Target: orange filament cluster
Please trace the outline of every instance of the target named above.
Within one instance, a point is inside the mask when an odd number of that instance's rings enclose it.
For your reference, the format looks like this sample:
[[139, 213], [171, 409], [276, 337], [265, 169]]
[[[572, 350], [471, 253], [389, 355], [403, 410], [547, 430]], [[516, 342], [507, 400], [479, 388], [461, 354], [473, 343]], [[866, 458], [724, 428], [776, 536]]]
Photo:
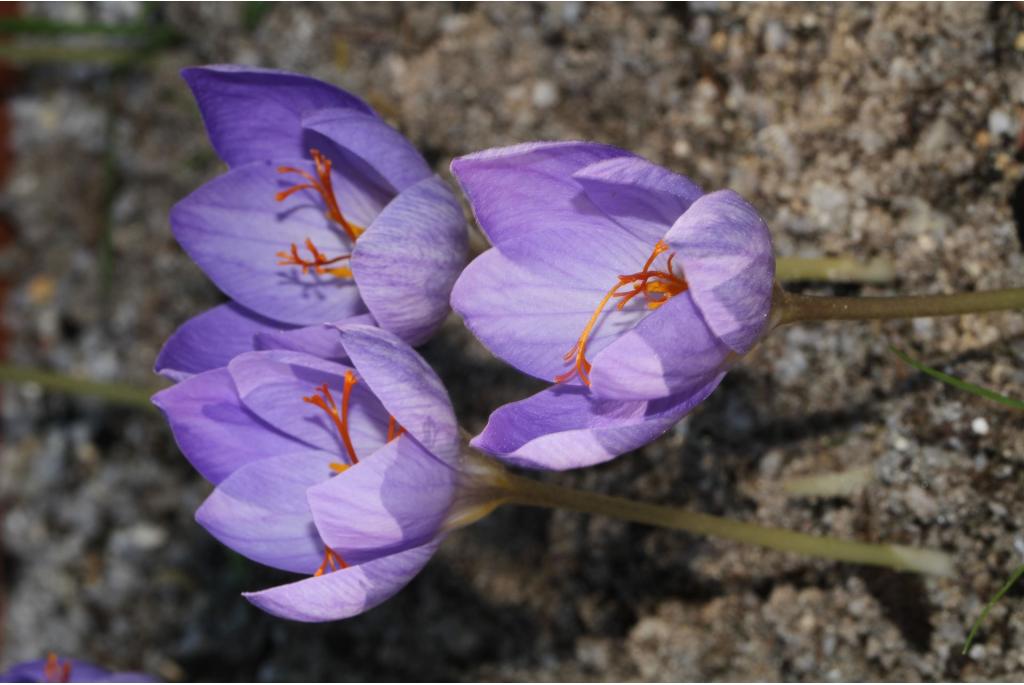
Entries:
[[[620, 298], [615, 309], [622, 310], [636, 295], [643, 295], [648, 308], [657, 309], [672, 297], [688, 289], [688, 285], [685, 279], [673, 272], [674, 253], [669, 255], [664, 270], [652, 269], [653, 265], [657, 257], [671, 249], [664, 241], [659, 240], [654, 247], [651, 254], [639, 272], [619, 275], [617, 282], [604, 296], [593, 313], [576, 343], [563, 357], [566, 362], [573, 362], [573, 369], [555, 377], [554, 382], [559, 383], [568, 381], [578, 375], [585, 385], [590, 386], [589, 375], [592, 367], [585, 354], [587, 342], [604, 309], [613, 298]], [[628, 285], [630, 289], [623, 291]]]
[[56, 653], [50, 652], [47, 657], [43, 670], [43, 675], [45, 682], [52, 683], [66, 683], [70, 682], [72, 664], [69, 659], [60, 664]]
[[322, 563], [314, 573], [314, 577], [318, 577], [329, 571], [333, 571], [348, 568], [348, 565], [341, 556], [329, 547], [325, 546], [324, 558]]
[[311, 149], [310, 153], [315, 165], [316, 177], [304, 170], [289, 166], [281, 166], [277, 168], [278, 173], [290, 173], [297, 174], [305, 179], [305, 183], [300, 183], [279, 192], [274, 196], [279, 203], [295, 193], [304, 190], [313, 190], [320, 194], [324, 201], [327, 208], [327, 217], [339, 225], [353, 242], [364, 232], [364, 228], [347, 220], [342, 212], [334, 191], [331, 176], [332, 162], [316, 149]]
[[[327, 384], [323, 384], [316, 389], [319, 394], [304, 397], [303, 400], [318, 407], [328, 414], [338, 431], [349, 457], [350, 466], [359, 462], [349, 434], [348, 423], [348, 411], [352, 389], [358, 381], [353, 371], [349, 370], [345, 372], [340, 411]], [[332, 465], [332, 469], [340, 473], [348, 466], [341, 464]]]
[[286, 266], [300, 266], [304, 276], [311, 270], [318, 274], [327, 274], [341, 278], [352, 277], [352, 270], [348, 267], [339, 267], [327, 268], [331, 265], [344, 260], [350, 259], [351, 255], [347, 254], [332, 258], [328, 258], [325, 254], [319, 251], [308, 236], [305, 241], [305, 246], [313, 258], [305, 259], [299, 255], [297, 244], [293, 243], [289, 252], [280, 251], [275, 254], [280, 260], [277, 265]]

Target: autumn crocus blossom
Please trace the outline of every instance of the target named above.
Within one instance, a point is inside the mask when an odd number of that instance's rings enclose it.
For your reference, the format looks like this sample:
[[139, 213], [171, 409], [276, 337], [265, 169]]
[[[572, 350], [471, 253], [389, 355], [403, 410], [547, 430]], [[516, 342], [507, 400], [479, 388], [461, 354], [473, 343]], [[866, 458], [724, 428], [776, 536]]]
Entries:
[[196, 99], [213, 147], [230, 169], [181, 200], [171, 211], [172, 231], [183, 248], [232, 301], [192, 320], [168, 341], [157, 363], [157, 370], [176, 379], [223, 365], [238, 353], [254, 349], [252, 334], [285, 331], [359, 316], [415, 345], [427, 340], [447, 314], [449, 292], [466, 258], [466, 232], [462, 210], [453, 194], [410, 143], [355, 95], [317, 80], [288, 72], [233, 66], [188, 68], [182, 72]]
[[276, 616], [308, 622], [341, 619], [367, 610], [394, 594], [422, 569], [462, 511], [456, 505], [472, 485], [462, 462], [460, 437], [451, 403], [438, 377], [410, 347], [392, 334], [372, 326], [352, 325], [333, 330], [352, 365], [325, 361], [305, 353], [286, 350], [255, 351], [240, 355], [223, 368], [194, 375], [155, 395], [154, 403], [165, 413], [182, 453], [216, 488], [196, 513], [197, 521], [224, 544], [257, 562], [310, 577], [245, 596], [253, 603]]
[[472, 445], [510, 462], [529, 467], [564, 469], [599, 463], [648, 442], [675, 423], [714, 390], [731, 364], [752, 348], [768, 329], [774, 281], [774, 257], [768, 228], [752, 206], [730, 190], [705, 194], [694, 182], [621, 149], [589, 142], [530, 143], [458, 157], [451, 166], [493, 248], [470, 263], [455, 285], [451, 303], [469, 328], [494, 354], [524, 372], [556, 384], [532, 397], [499, 408]]
[[153, 678], [147, 674], [131, 672], [113, 672], [86, 662], [74, 659], [60, 658], [54, 653], [50, 653], [47, 658], [20, 663], [13, 666], [0, 674], [0, 682], [21, 683], [109, 683], [156, 682]]

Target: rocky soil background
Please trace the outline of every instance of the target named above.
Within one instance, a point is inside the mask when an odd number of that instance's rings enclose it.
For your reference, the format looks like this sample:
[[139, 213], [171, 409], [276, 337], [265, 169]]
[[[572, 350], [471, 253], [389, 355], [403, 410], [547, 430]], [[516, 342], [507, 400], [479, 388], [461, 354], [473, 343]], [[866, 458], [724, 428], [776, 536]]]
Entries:
[[[142, 669], [168, 680], [479, 680], [819, 680], [1024, 679], [1024, 610], [1019, 589], [995, 608], [970, 655], [959, 655], [966, 628], [1024, 555], [1024, 524], [1020, 516], [1024, 438], [1020, 415], [921, 377], [889, 353], [890, 344], [1008, 394], [1024, 397], [1024, 321], [1017, 313], [907, 323], [806, 325], [781, 331], [759, 346], [700, 409], [660, 441], [604, 467], [551, 477], [559, 482], [811, 532], [943, 548], [957, 557], [957, 577], [935, 580], [785, 555], [569, 513], [509, 508], [451, 537], [422, 575], [394, 600], [358, 619], [331, 625], [297, 625], [273, 619], [250, 607], [238, 593], [286, 580], [222, 548], [191, 519], [209, 488], [188, 466], [156, 414], [45, 392], [33, 385], [4, 385], [2, 400], [2, 638], [0, 667], [55, 651], [122, 669]], [[9, 103], [15, 163], [0, 202], [15, 237], [0, 253], [0, 277], [12, 283], [4, 314], [11, 362], [154, 388], [151, 364], [163, 340], [184, 320], [223, 299], [171, 237], [166, 215], [173, 202], [221, 171], [178, 70], [189, 64], [237, 62], [303, 71], [360, 93], [419, 147], [443, 175], [453, 155], [532, 139], [593, 139], [624, 146], [714, 188], [731, 187], [750, 199], [769, 221], [780, 255], [892, 257], [901, 278], [889, 287], [802, 286], [823, 293], [941, 292], [1021, 285], [1024, 208], [1020, 138], [1024, 97], [1024, 15], [1017, 4], [778, 5], [534, 4], [127, 5], [23, 4], [22, 14], [69, 22], [140, 23], [176, 38], [124, 64], [95, 61], [101, 37], [7, 36], [19, 46], [65, 45], [66, 58], [25, 57]], [[491, 410], [538, 387], [487, 355], [453, 316], [424, 352], [449, 385], [461, 420], [479, 431]], [[782, 493], [786, 477], [866, 467], [874, 478], [850, 496], [799, 499]]]

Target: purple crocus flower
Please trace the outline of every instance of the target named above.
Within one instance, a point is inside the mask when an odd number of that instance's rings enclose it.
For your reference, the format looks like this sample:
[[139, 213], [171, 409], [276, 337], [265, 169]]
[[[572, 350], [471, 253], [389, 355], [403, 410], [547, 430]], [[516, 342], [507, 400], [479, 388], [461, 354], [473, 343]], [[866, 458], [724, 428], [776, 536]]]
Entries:
[[196, 513], [197, 521], [227, 546], [257, 562], [310, 577], [288, 584], [245, 595], [251, 602], [277, 616], [304, 621], [336, 620], [360, 613], [389, 598], [421, 570], [462, 511], [454, 502], [473, 484], [462, 464], [460, 437], [452, 406], [441, 382], [427, 364], [397, 336], [372, 326], [350, 325], [333, 331], [351, 365], [328, 361], [301, 352], [273, 350], [244, 353], [223, 368], [196, 374], [157, 394], [153, 402], [165, 413], [181, 450], [197, 470], [217, 487]]
[[564, 469], [599, 463], [653, 440], [713, 392], [731, 364], [752, 348], [768, 329], [774, 281], [774, 257], [768, 228], [752, 206], [730, 190], [706, 194], [690, 180], [621, 149], [591, 142], [530, 143], [481, 152], [453, 160], [452, 169], [493, 247], [470, 264], [454, 286], [451, 303], [469, 328], [494, 354], [524, 372], [557, 384], [527, 399], [501, 407], [471, 444], [510, 462], [529, 467]]
[[0, 682], [21, 683], [77, 683], [82, 682], [105, 683], [156, 682], [151, 676], [142, 673], [128, 672], [113, 672], [86, 662], [74, 659], [61, 659], [54, 653], [50, 653], [46, 659], [39, 659], [18, 664], [0, 674]]
[[169, 340], [157, 361], [157, 370], [177, 380], [197, 371], [222, 366], [236, 354], [253, 349], [253, 333], [277, 332], [362, 316], [413, 345], [426, 341], [447, 315], [450, 290], [465, 261], [467, 237], [462, 209], [451, 191], [407, 140], [354, 95], [317, 80], [288, 72], [233, 66], [188, 68], [182, 72], [196, 99], [213, 146], [230, 169], [180, 201], [171, 211], [172, 231], [183, 248], [233, 302], [185, 323], [185, 329]]

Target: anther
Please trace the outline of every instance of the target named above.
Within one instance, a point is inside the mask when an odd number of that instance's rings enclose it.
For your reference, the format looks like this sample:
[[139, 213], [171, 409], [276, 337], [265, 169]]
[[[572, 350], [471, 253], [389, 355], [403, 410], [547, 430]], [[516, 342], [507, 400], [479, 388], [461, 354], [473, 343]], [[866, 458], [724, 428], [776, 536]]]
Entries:
[[302, 177], [306, 181], [290, 187], [275, 194], [275, 198], [279, 203], [297, 192], [304, 190], [313, 190], [322, 196], [327, 209], [326, 216], [339, 225], [353, 242], [364, 232], [364, 228], [346, 219], [341, 209], [333, 188], [331, 174], [332, 162], [316, 149], [311, 149], [310, 154], [315, 164], [316, 177], [306, 171], [292, 166], [279, 166], [277, 172], [283, 174], [296, 174]]

